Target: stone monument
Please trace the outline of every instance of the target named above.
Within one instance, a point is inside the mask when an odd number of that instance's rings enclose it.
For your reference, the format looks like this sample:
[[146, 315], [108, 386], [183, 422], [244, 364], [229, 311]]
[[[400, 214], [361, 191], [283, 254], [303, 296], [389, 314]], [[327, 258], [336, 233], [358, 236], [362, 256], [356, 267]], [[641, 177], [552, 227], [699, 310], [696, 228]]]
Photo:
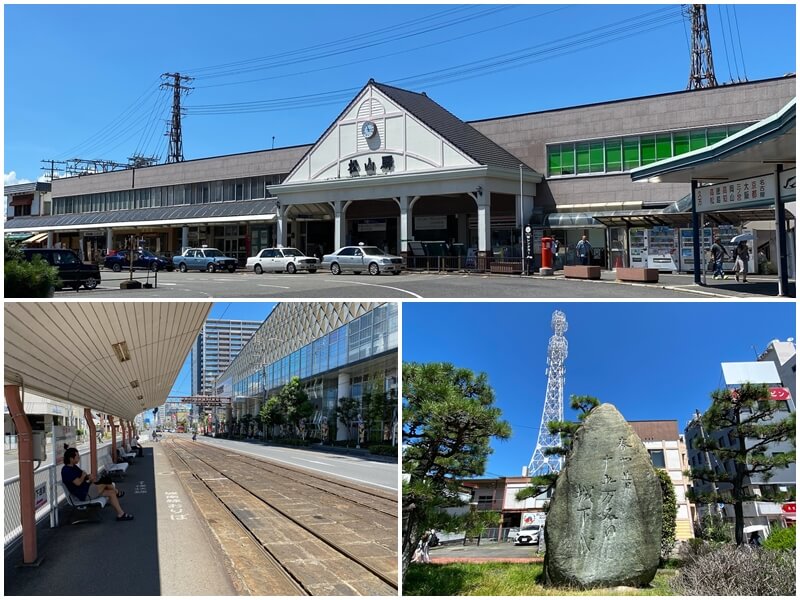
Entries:
[[545, 528], [546, 550], [544, 565], [545, 580], [548, 585], [585, 588], [647, 585], [654, 577], [659, 563], [662, 520], [662, 494], [660, 484], [647, 451], [638, 436], [613, 405], [603, 404], [592, 410], [575, 434], [572, 449], [555, 485]]

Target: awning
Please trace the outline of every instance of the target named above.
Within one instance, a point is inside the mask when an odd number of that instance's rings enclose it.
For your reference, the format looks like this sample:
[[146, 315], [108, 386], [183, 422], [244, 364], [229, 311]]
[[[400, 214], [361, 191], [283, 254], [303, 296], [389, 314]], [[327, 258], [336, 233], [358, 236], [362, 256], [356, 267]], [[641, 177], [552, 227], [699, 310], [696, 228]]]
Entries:
[[32, 205], [33, 199], [33, 194], [26, 195], [14, 196], [8, 205], [13, 207], [20, 206], [28, 206]]
[[23, 241], [24, 244], [31, 244], [40, 243], [46, 240], [49, 234], [46, 232], [42, 233], [39, 233]]

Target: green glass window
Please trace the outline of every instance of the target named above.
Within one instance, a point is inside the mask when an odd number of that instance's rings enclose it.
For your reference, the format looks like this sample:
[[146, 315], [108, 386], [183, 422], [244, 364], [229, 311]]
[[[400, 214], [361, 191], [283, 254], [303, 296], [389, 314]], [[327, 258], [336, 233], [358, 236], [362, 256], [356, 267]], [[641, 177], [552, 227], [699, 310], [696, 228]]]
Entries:
[[650, 164], [656, 160], [655, 149], [656, 151], [656, 140], [655, 136], [641, 136], [640, 140], [641, 148], [641, 164], [644, 165]]
[[674, 153], [676, 156], [688, 152], [690, 149], [689, 132], [681, 132], [673, 134], [674, 146]]
[[707, 135], [708, 145], [712, 145], [717, 143], [727, 137], [727, 128], [723, 127], [718, 128], [712, 128], [707, 131]]
[[639, 138], [625, 138], [623, 144], [624, 171], [640, 167], [640, 159]]
[[743, 124], [745, 123], [741, 124], [737, 124], [728, 126], [728, 134], [729, 136], [742, 130], [750, 126], [749, 124]]
[[548, 147], [548, 171], [550, 176], [561, 175], [561, 145], [558, 145]]
[[707, 145], [706, 141], [705, 130], [699, 130], [690, 132], [690, 144], [691, 150], [694, 150], [705, 147]]
[[667, 159], [672, 157], [672, 135], [668, 133], [666, 134], [658, 134], [656, 137], [656, 159], [659, 160]]
[[605, 141], [605, 153], [606, 171], [611, 172], [622, 171], [622, 139], [614, 139]]
[[561, 148], [562, 175], [570, 175], [575, 174], [575, 165], [574, 146], [570, 144], [564, 144]]
[[603, 141], [594, 141], [590, 143], [590, 156], [589, 160], [590, 164], [590, 173], [602, 173], [604, 170], [604, 146]]
[[575, 145], [577, 162], [577, 174], [585, 174], [590, 172], [589, 157], [590, 159], [590, 147], [589, 143], [579, 143]]

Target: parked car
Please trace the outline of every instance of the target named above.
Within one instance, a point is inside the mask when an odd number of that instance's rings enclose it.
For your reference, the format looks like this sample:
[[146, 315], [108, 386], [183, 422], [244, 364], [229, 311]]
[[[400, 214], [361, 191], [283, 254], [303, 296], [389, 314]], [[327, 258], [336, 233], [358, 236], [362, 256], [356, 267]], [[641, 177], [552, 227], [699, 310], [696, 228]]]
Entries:
[[529, 545], [538, 544], [538, 540], [540, 528], [540, 525], [529, 525], [531, 526], [526, 526], [519, 530], [509, 534], [509, 540], [513, 541], [517, 545]]
[[184, 251], [182, 255], [173, 257], [173, 265], [183, 273], [190, 269], [197, 269], [203, 271], [214, 272], [222, 269], [226, 269], [230, 272], [234, 272], [237, 266], [237, 259], [225, 256], [219, 249], [203, 247], [204, 248], [189, 248]]
[[21, 251], [26, 260], [33, 260], [35, 256], [40, 256], [44, 261], [57, 268], [64, 288], [71, 287], [76, 291], [82, 286], [87, 289], [95, 289], [101, 281], [99, 266], [83, 263], [74, 251], [67, 249], [43, 248], [22, 248]]
[[[164, 257], [156, 255], [147, 250], [136, 251], [136, 256], [133, 262], [134, 269], [147, 269], [152, 271], [165, 270], [172, 271], [174, 267], [173, 263]], [[125, 250], [119, 250], [117, 251], [112, 251], [104, 258], [104, 267], [117, 272], [130, 268], [129, 257], [131, 251]]]
[[344, 246], [334, 253], [323, 256], [321, 268], [329, 268], [332, 274], [337, 275], [344, 271], [351, 271], [357, 274], [366, 271], [373, 276], [385, 272], [390, 272], [395, 275], [399, 274], [402, 268], [402, 258], [387, 254], [375, 246]]
[[264, 248], [256, 255], [247, 259], [246, 266], [248, 270], [252, 269], [256, 274], [260, 274], [265, 271], [285, 271], [292, 274], [299, 270], [305, 270], [311, 273], [315, 273], [319, 265], [317, 258], [304, 255], [301, 251], [295, 248]]

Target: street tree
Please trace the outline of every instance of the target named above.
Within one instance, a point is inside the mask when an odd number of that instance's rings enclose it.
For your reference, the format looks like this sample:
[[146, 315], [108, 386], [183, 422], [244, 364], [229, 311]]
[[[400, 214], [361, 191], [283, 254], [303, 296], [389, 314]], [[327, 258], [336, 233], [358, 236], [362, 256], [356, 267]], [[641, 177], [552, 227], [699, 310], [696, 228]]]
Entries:
[[492, 438], [503, 440], [511, 436], [511, 425], [501, 419], [501, 410], [494, 404], [495, 396], [485, 373], [475, 375], [471, 370], [457, 367], [448, 363], [405, 363], [403, 367], [403, 469], [405, 480], [403, 486], [403, 519], [402, 546], [404, 574], [419, 540], [427, 529], [452, 529], [458, 520], [448, 515], [444, 508], [464, 505], [458, 494], [463, 492], [459, 481], [484, 474], [488, 456], [493, 452], [490, 446]]
[[345, 425], [346, 440], [349, 446], [352, 426], [358, 420], [358, 402], [355, 398], [349, 397], [343, 397], [339, 399], [335, 412], [337, 423], [341, 422]]
[[281, 404], [285, 417], [285, 422], [291, 425], [297, 429], [301, 420], [309, 418], [314, 413], [314, 405], [308, 400], [308, 395], [301, 383], [299, 377], [295, 376], [278, 392], [277, 398]]
[[[795, 462], [796, 456], [795, 450], [782, 453], [768, 453], [777, 443], [789, 441], [794, 447], [796, 420], [794, 412], [778, 419], [779, 404], [771, 400], [768, 385], [744, 383], [738, 390], [722, 389], [713, 391], [711, 407], [701, 416], [705, 435], [695, 441], [695, 448], [710, 453], [723, 468], [717, 469], [707, 466], [691, 468], [688, 474], [691, 478], [713, 484], [713, 491], [694, 491], [689, 497], [696, 502], [729, 504], [733, 506], [735, 518], [735, 539], [738, 546], [744, 544], [744, 502], [756, 500], [781, 502], [787, 498], [787, 493], [771, 492], [762, 486], [760, 496], [753, 495], [749, 481], [753, 477], [768, 481], [774, 475], [774, 470], [784, 468]], [[718, 440], [720, 435], [729, 442], [722, 446]]]
[[270, 396], [267, 400], [261, 407], [259, 413], [259, 417], [263, 426], [266, 431], [267, 438], [269, 439], [274, 427], [284, 423], [284, 415], [280, 400], [275, 396]]

